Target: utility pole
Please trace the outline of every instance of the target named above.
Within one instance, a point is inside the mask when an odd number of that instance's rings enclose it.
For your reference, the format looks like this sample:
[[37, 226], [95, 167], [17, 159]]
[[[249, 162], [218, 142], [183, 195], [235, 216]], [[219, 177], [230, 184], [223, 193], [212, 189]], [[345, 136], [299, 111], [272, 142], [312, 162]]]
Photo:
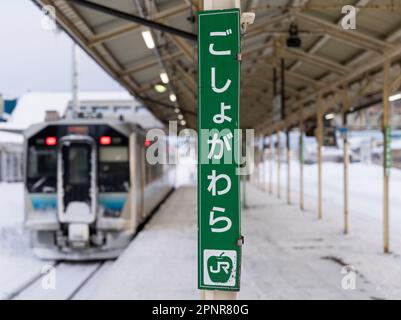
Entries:
[[74, 41], [72, 44], [72, 100], [71, 117], [75, 117], [79, 111], [79, 100], [78, 96], [79, 84], [78, 57], [78, 48]]

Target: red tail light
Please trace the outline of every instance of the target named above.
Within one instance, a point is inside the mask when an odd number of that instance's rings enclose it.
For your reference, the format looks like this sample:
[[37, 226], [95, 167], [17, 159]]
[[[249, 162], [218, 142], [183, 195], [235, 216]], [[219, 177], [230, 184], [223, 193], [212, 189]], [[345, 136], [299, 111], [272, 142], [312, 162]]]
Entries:
[[112, 141], [111, 137], [109, 136], [104, 136], [100, 137], [100, 144], [103, 145], [110, 145]]
[[55, 137], [46, 137], [45, 142], [46, 145], [49, 146], [53, 146], [57, 145], [57, 138]]
[[144, 147], [149, 147], [151, 145], [151, 141], [149, 140], [145, 140], [144, 145], [146, 146]]

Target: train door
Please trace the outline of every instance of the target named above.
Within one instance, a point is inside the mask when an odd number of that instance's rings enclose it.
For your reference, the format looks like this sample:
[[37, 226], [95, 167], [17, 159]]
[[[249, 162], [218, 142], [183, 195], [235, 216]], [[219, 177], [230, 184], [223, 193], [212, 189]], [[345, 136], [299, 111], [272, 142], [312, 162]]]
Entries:
[[58, 196], [59, 216], [60, 222], [67, 223], [82, 223], [89, 224], [94, 222], [96, 218], [96, 192], [96, 176], [97, 172], [96, 163], [96, 146], [95, 142], [92, 138], [85, 136], [68, 136], [61, 139], [58, 155]]

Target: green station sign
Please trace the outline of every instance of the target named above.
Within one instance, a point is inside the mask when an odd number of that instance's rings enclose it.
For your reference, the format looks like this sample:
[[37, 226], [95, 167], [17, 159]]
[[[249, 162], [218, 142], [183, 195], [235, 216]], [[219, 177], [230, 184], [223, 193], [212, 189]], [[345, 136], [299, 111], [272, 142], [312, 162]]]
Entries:
[[240, 149], [239, 126], [240, 90], [240, 12], [237, 8], [228, 10], [210, 11], [199, 12], [198, 53], [199, 60], [198, 73], [198, 289], [240, 291], [241, 240], [240, 217], [241, 213], [240, 196], [239, 154]]

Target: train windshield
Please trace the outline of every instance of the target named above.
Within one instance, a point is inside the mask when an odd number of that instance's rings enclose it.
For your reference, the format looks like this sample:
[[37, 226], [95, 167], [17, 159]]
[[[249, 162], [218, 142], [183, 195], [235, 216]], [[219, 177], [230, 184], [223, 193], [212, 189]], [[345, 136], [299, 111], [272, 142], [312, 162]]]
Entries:
[[67, 160], [69, 172], [68, 176], [70, 183], [75, 184], [89, 184], [90, 180], [89, 160], [89, 156], [90, 150], [85, 146], [72, 146], [68, 151], [68, 162]]
[[127, 192], [129, 189], [129, 166], [128, 147], [124, 146], [110, 146], [106, 147], [100, 147], [99, 154], [99, 167], [98, 178], [99, 188], [101, 192]]
[[86, 144], [71, 144], [73, 145], [63, 146], [62, 152], [63, 162], [63, 175], [64, 203], [66, 207], [71, 201], [90, 202], [90, 197], [89, 192], [90, 188], [91, 170], [90, 158], [91, 152], [91, 146]]
[[47, 193], [55, 193], [57, 186], [57, 152], [54, 148], [31, 146], [28, 151], [28, 158], [27, 187], [30, 192]]

